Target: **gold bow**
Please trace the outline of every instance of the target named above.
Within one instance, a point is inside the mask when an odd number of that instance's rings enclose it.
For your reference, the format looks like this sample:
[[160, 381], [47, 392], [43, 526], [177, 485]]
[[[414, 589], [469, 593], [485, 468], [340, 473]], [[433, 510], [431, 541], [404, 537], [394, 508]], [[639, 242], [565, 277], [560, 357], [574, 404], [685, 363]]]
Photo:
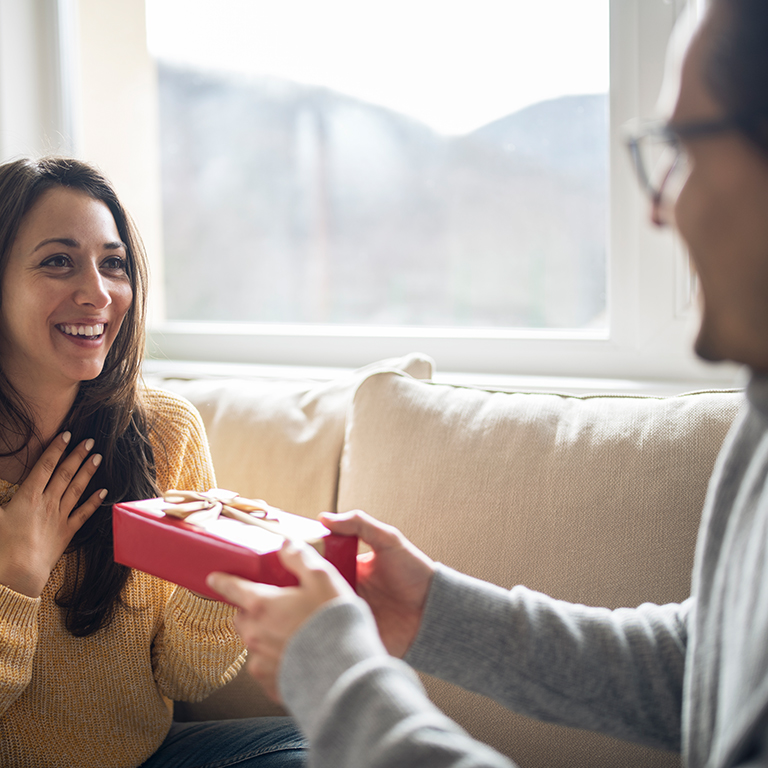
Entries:
[[182, 519], [189, 523], [202, 526], [216, 519], [221, 515], [235, 519], [246, 524], [259, 526], [273, 533], [283, 536], [275, 509], [264, 501], [245, 498], [234, 492], [222, 489], [212, 489], [206, 492], [199, 492], [173, 489], [165, 492], [162, 497], [166, 503], [161, 509], [165, 514]]

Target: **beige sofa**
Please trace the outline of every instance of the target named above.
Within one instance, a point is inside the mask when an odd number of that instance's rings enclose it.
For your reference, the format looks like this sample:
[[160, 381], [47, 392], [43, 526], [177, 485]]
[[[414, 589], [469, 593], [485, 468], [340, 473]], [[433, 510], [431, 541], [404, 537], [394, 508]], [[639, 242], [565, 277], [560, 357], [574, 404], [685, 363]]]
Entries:
[[[701, 392], [668, 398], [497, 392], [432, 383], [432, 360], [416, 354], [397, 360], [385, 361], [330, 382], [217, 377], [187, 379], [150, 376], [149, 381], [185, 395], [198, 407], [206, 423], [219, 485], [304, 515], [361, 508], [398, 527], [433, 558], [478, 577], [509, 587], [517, 582], [569, 601], [612, 607], [681, 600], [686, 598], [699, 517], [709, 476], [722, 441], [742, 402], [739, 392]], [[430, 679], [424, 681], [434, 701], [478, 738], [513, 757], [524, 768], [563, 766], [672, 766], [678, 757], [579, 731], [536, 723], [507, 711], [487, 699]], [[280, 711], [263, 697], [255, 682], [245, 674], [200, 704], [177, 704], [178, 720], [241, 717]]]

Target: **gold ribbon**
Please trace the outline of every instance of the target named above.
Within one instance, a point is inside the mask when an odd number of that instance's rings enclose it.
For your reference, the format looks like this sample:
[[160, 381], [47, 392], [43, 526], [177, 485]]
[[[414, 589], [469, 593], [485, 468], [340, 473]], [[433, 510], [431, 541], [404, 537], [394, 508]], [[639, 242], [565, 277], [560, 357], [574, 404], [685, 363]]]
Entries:
[[161, 509], [165, 514], [182, 519], [192, 524], [203, 526], [221, 516], [229, 517], [249, 525], [255, 525], [281, 536], [285, 536], [281, 529], [278, 517], [274, 512], [279, 511], [262, 500], [247, 499], [234, 492], [222, 489], [212, 489], [206, 492], [199, 492], [173, 489], [165, 492], [162, 497], [166, 503]]
[[[166, 491], [163, 495], [163, 499], [166, 503], [161, 508], [164, 513], [204, 528], [207, 524], [217, 519], [220, 515], [234, 519], [246, 524], [258, 526], [285, 539], [294, 539], [281, 525], [279, 514], [287, 514], [261, 500], [245, 498], [234, 492], [222, 489], [212, 489], [206, 492], [199, 492], [175, 489]], [[324, 556], [325, 552], [325, 537], [308, 537], [295, 537], [311, 546]]]

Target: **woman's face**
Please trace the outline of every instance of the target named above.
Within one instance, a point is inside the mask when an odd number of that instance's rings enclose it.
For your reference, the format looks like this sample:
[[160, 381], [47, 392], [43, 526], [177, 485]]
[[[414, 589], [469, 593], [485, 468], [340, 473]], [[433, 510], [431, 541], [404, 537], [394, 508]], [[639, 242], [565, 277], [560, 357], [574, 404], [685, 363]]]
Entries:
[[22, 395], [55, 386], [69, 387], [98, 376], [132, 301], [132, 289], [126, 270], [126, 248], [119, 236], [113, 216], [106, 205], [82, 192], [62, 187], [56, 187], [45, 192], [24, 218], [10, 253], [0, 289], [0, 351], [4, 371]]

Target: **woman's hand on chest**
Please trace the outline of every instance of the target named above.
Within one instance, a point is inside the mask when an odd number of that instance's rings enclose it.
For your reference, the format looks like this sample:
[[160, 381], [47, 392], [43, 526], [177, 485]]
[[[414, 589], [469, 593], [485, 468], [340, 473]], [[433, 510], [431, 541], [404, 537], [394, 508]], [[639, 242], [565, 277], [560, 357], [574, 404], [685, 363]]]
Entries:
[[67, 457], [62, 459], [70, 438], [69, 432], [56, 437], [42, 454], [9, 503], [0, 508], [0, 583], [19, 593], [34, 597], [40, 596], [54, 567], [77, 531], [99, 506], [106, 495], [105, 489], [94, 492], [82, 505], [75, 507], [102, 460], [99, 454], [89, 455], [94, 446], [93, 440], [82, 441]]

